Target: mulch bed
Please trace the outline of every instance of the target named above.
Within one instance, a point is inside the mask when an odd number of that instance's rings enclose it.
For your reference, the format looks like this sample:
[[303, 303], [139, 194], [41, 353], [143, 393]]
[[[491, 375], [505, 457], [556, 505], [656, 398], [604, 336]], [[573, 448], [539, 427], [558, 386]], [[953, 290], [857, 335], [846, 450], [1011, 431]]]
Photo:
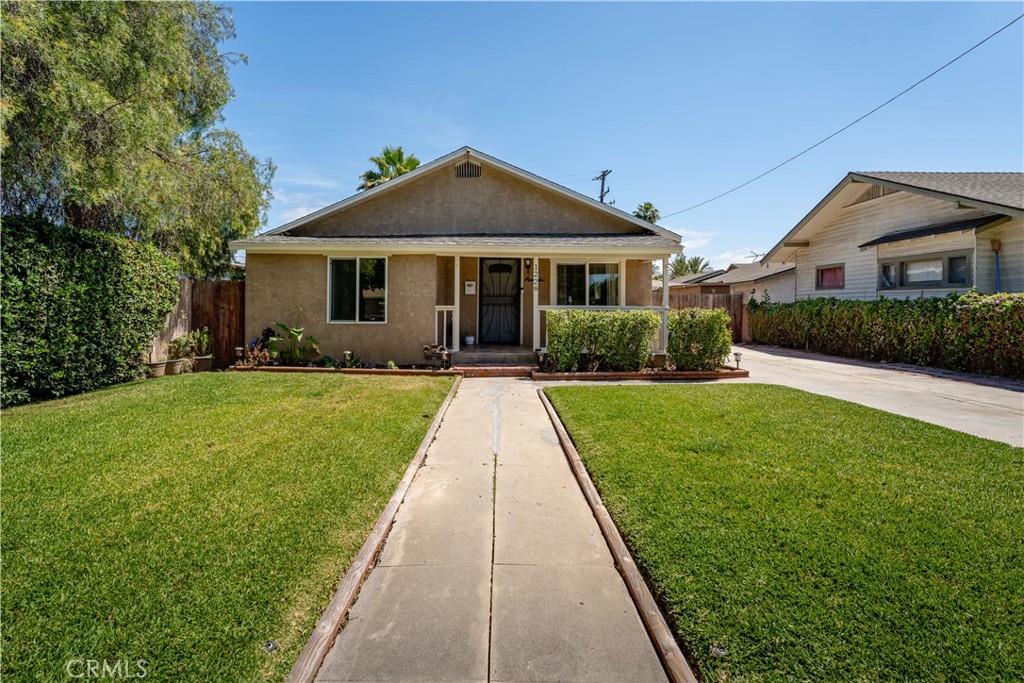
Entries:
[[638, 372], [558, 372], [546, 373], [535, 371], [532, 375], [532, 379], [539, 381], [565, 380], [695, 380], [744, 378], [749, 376], [749, 371], [730, 368], [721, 368], [713, 371], [683, 371], [656, 369], [650, 369]]

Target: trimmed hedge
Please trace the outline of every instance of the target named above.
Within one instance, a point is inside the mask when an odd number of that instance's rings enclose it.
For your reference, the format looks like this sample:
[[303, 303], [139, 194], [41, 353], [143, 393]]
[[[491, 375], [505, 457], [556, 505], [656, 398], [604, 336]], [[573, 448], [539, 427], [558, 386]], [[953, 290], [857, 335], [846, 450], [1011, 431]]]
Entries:
[[555, 371], [564, 372], [609, 370], [614, 371], [638, 371], [648, 366], [652, 339], [660, 327], [661, 321], [657, 313], [647, 310], [617, 311], [594, 311], [571, 309], [567, 310], [551, 310], [546, 312], [549, 363]]
[[135, 379], [141, 374], [143, 356], [178, 298], [177, 265], [152, 247], [116, 236], [54, 225], [37, 218], [5, 217], [0, 228], [2, 243], [2, 290], [0, 294], [2, 369], [0, 376], [0, 402], [3, 406], [58, 397]]
[[729, 329], [730, 316], [724, 309], [685, 308], [669, 311], [669, 319], [668, 362], [678, 370], [716, 370], [727, 362], [732, 343], [732, 336]]
[[984, 296], [976, 293], [940, 298], [857, 300], [842, 300], [831, 298], [810, 299], [786, 304], [765, 304], [751, 301], [749, 306], [751, 335], [754, 342], [866, 360], [920, 365], [1024, 380], [1024, 294], [1000, 294]]

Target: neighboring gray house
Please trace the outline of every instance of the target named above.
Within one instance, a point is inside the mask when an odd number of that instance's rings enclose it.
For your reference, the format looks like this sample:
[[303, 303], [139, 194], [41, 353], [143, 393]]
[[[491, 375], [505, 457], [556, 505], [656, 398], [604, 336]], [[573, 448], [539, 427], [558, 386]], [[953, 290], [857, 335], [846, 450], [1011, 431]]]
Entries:
[[855, 298], [940, 296], [976, 287], [984, 293], [1024, 291], [1024, 173], [873, 172], [850, 173], [761, 260], [766, 264], [796, 264], [795, 298], [827, 297]]
[[727, 271], [701, 281], [701, 286], [727, 286], [732, 294], [742, 293], [748, 299], [763, 300], [765, 292], [769, 293], [771, 301], [777, 303], [787, 303], [795, 301], [796, 272], [794, 263], [752, 263], [750, 264], [731, 265]]

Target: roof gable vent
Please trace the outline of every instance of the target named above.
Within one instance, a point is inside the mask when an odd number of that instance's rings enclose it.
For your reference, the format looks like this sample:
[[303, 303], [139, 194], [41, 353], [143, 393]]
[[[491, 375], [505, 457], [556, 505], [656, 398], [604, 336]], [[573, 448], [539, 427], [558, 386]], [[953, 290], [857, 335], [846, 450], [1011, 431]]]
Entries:
[[481, 166], [478, 164], [467, 160], [455, 166], [455, 178], [479, 178], [481, 175]]
[[889, 187], [871, 184], [869, 188], [853, 200], [847, 204], [842, 208], [847, 208], [871, 200], [897, 193], [900, 191]]

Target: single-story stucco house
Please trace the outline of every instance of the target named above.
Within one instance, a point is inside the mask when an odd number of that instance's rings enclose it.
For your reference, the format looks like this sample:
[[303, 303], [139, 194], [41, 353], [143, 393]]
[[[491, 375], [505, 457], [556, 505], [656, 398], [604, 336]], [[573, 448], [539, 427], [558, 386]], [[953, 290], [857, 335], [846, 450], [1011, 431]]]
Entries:
[[[302, 327], [319, 340], [323, 353], [337, 357], [349, 350], [368, 362], [423, 363], [422, 346], [440, 342], [457, 354], [471, 337], [475, 345], [501, 345], [531, 352], [546, 346], [544, 311], [559, 308], [649, 308], [664, 313], [668, 304], [651, 306], [652, 261], [661, 260], [663, 270], [672, 255], [681, 251], [679, 235], [466, 146], [397, 178], [250, 239], [232, 242], [233, 249], [246, 251], [245, 335], [250, 339], [275, 320], [293, 324], [302, 308]], [[667, 333], [664, 322], [654, 350], [664, 349]]]
[[850, 173], [761, 259], [764, 264], [796, 264], [795, 298], [828, 297], [862, 299], [937, 296], [964, 292], [974, 286], [983, 293], [1024, 291], [1024, 173], [871, 172]]

